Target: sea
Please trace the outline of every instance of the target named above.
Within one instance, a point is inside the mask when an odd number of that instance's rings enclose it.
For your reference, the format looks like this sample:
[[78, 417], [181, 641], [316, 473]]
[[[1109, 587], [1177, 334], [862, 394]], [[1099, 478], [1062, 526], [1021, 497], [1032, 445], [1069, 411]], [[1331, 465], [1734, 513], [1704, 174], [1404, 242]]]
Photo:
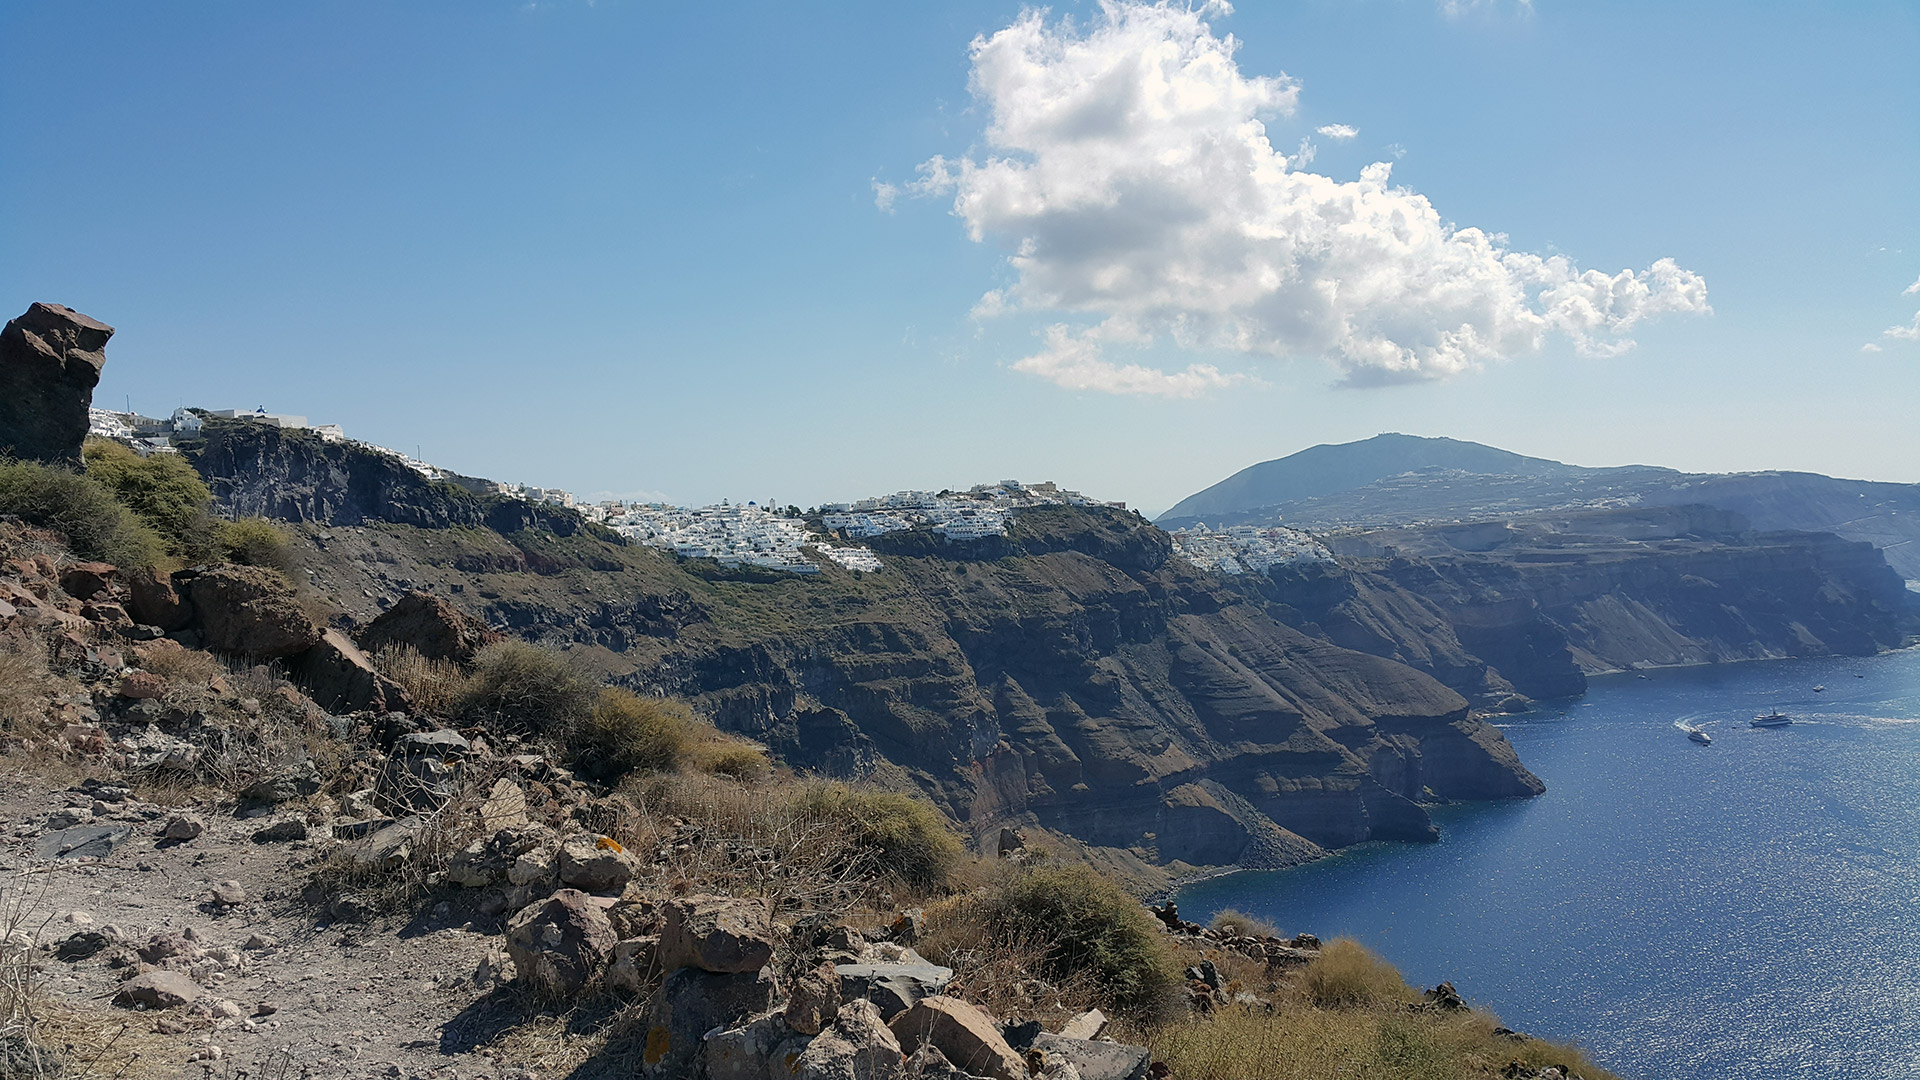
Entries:
[[[1586, 694], [1502, 723], [1519, 756], [1548, 786], [1535, 799], [1441, 807], [1435, 815], [1443, 836], [1433, 844], [1367, 844], [1289, 871], [1240, 872], [1194, 884], [1177, 896], [1183, 916], [1201, 921], [1229, 906], [1266, 918], [1286, 932], [1353, 937], [1386, 957], [1423, 988], [1445, 980], [1514, 1029], [1579, 1044], [1599, 1063], [1629, 1079], [1920, 1078], [1920, 648], [1870, 657], [1753, 662], [1595, 677]], [[1776, 708], [1795, 719], [1790, 728], [1752, 729], [1751, 717]], [[1688, 741], [1688, 726], [1708, 732], [1710, 746]]]

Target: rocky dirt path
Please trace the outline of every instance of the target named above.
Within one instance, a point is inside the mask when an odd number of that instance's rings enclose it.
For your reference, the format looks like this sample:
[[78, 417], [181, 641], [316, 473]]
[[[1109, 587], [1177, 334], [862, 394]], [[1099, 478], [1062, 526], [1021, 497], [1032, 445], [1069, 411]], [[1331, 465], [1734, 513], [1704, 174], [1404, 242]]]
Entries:
[[[183, 843], [161, 839], [175, 811], [132, 801], [98, 804], [90, 797], [9, 768], [0, 774], [0, 877], [14, 896], [25, 890], [29, 916], [23, 929], [36, 937], [45, 1010], [76, 1054], [104, 1075], [285, 1078], [433, 1077], [437, 1080], [510, 1080], [526, 1072], [497, 1065], [480, 1043], [491, 1001], [471, 976], [497, 940], [473, 931], [467, 915], [443, 904], [397, 932], [329, 924], [297, 895], [320, 841], [261, 844], [250, 839], [260, 822], [206, 814], [204, 834]], [[205, 988], [205, 996], [185, 1009], [151, 1010], [114, 1001], [130, 968], [181, 971]], [[55, 825], [85, 815], [73, 828], [131, 828], [131, 834], [103, 858], [44, 858]], [[58, 946], [71, 938], [66, 956], [98, 948], [89, 956], [64, 960]]]

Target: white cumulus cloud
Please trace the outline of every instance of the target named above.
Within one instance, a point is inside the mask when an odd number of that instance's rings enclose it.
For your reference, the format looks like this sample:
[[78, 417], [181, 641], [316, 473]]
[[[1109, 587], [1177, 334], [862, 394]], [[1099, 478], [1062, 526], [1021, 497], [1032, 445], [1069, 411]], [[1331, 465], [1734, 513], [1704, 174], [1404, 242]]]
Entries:
[[1293, 113], [1301, 87], [1287, 75], [1245, 75], [1234, 59], [1236, 39], [1215, 34], [1206, 18], [1227, 8], [1105, 0], [1095, 21], [1085, 27], [1029, 9], [1008, 27], [972, 42], [971, 91], [988, 113], [984, 156], [929, 158], [905, 191], [915, 195], [948, 195], [972, 239], [1006, 246], [1014, 281], [982, 299], [975, 314], [1042, 310], [1080, 318], [1047, 330], [1045, 349], [1013, 366], [1064, 385], [1126, 393], [1197, 394], [1234, 379], [1205, 364], [1170, 373], [1104, 359], [1106, 348], [1143, 346], [1165, 337], [1182, 346], [1258, 358], [1326, 357], [1355, 385], [1441, 377], [1540, 348], [1551, 333], [1566, 334], [1585, 354], [1608, 355], [1632, 346], [1626, 333], [1645, 319], [1666, 313], [1708, 311], [1705, 280], [1668, 259], [1612, 274], [1580, 269], [1568, 258], [1512, 251], [1501, 234], [1445, 221], [1424, 196], [1391, 183], [1389, 163], [1374, 163], [1347, 181], [1305, 171], [1310, 144], [1290, 158], [1270, 143], [1266, 121]]
[[893, 184], [874, 179], [870, 181], [876, 208], [882, 212], [890, 214], [894, 212], [895, 203], [900, 193], [900, 189]]
[[1347, 124], [1331, 124], [1318, 127], [1316, 132], [1324, 137], [1340, 141], [1349, 140], [1356, 137], [1359, 133], [1357, 128]]
[[1920, 279], [1916, 279], [1914, 283], [1903, 290], [1902, 295], [1912, 295], [1920, 292]]
[[1911, 323], [1903, 326], [1890, 327], [1883, 332], [1884, 337], [1902, 340], [1920, 341], [1920, 312], [1917, 311]]

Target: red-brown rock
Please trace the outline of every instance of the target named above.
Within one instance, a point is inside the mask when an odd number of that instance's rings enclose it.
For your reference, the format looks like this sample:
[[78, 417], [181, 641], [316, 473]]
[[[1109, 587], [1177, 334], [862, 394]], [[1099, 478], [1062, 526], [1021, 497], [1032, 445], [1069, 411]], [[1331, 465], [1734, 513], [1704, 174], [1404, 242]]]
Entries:
[[59, 579], [62, 589], [77, 600], [89, 600], [112, 587], [117, 568], [111, 564], [100, 562], [80, 562], [69, 565], [61, 571]]
[[389, 645], [407, 645], [427, 658], [468, 662], [481, 647], [501, 639], [500, 635], [438, 597], [416, 591], [407, 594], [369, 624], [360, 635], [360, 645], [371, 653]]
[[191, 609], [175, 588], [168, 576], [152, 568], [140, 568], [122, 575], [127, 585], [129, 613], [140, 623], [157, 627], [170, 632], [185, 628], [191, 620]]
[[320, 643], [324, 632], [300, 606], [294, 587], [276, 570], [246, 566], [220, 566], [196, 572], [187, 581], [187, 591], [206, 647], [213, 651], [244, 654], [263, 659], [291, 657]]
[[121, 679], [118, 689], [119, 696], [135, 700], [158, 698], [165, 695], [168, 689], [167, 681], [160, 675], [145, 671], [136, 671], [130, 673]]

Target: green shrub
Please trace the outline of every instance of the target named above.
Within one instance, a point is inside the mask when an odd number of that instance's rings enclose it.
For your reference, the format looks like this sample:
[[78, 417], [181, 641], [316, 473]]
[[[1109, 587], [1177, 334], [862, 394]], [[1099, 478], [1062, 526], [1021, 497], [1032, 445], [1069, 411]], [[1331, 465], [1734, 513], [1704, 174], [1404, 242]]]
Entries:
[[766, 773], [770, 767], [767, 755], [758, 747], [744, 741], [722, 735], [717, 740], [693, 745], [690, 755], [691, 763], [698, 771], [741, 779], [749, 779]]
[[213, 495], [191, 465], [177, 454], [155, 454], [143, 458], [122, 444], [94, 438], [86, 443], [82, 452], [88, 477], [102, 485], [164, 540], [169, 553], [188, 562], [202, 562], [212, 557], [215, 522], [209, 515]]
[[290, 539], [280, 527], [265, 519], [251, 517], [229, 522], [219, 522], [214, 535], [221, 556], [230, 562], [279, 570], [284, 574], [290, 574], [296, 569]]
[[938, 810], [923, 800], [895, 792], [854, 790], [836, 783], [813, 786], [802, 797], [803, 806], [810, 815], [834, 822], [846, 830], [851, 843], [883, 872], [894, 874], [906, 883], [919, 888], [943, 887], [964, 850]]
[[1162, 927], [1135, 897], [1088, 865], [1076, 863], [1041, 864], [1009, 870], [990, 890], [992, 918], [1003, 924], [1006, 934], [1045, 942], [1045, 973], [1057, 979], [1080, 974], [1090, 978], [1102, 996], [1116, 1009], [1137, 1016], [1153, 1016], [1167, 1008], [1180, 979], [1174, 951]]
[[74, 554], [129, 569], [155, 565], [166, 555], [166, 545], [160, 536], [132, 511], [118, 501], [108, 487], [87, 476], [62, 468], [39, 463], [0, 460], [0, 513], [18, 516], [27, 523], [64, 533]]
[[467, 721], [485, 723], [518, 733], [565, 735], [590, 716], [600, 689], [596, 681], [563, 655], [520, 640], [508, 639], [484, 647], [475, 655], [472, 672], [462, 686], [453, 710], [456, 716]]
[[1340, 938], [1327, 944], [1316, 959], [1304, 970], [1302, 984], [1308, 998], [1317, 1007], [1332, 1009], [1368, 1008], [1412, 1001], [1416, 996], [1396, 969], [1352, 939]]
[[1279, 931], [1272, 923], [1233, 908], [1226, 908], [1216, 913], [1210, 921], [1210, 926], [1217, 931], [1235, 936], [1275, 938], [1279, 936]]
[[620, 688], [604, 688], [591, 712], [574, 730], [567, 745], [576, 773], [608, 783], [635, 771], [674, 771], [680, 766], [693, 739], [693, 729], [699, 723], [687, 707], [678, 702], [655, 698], [644, 698]]

